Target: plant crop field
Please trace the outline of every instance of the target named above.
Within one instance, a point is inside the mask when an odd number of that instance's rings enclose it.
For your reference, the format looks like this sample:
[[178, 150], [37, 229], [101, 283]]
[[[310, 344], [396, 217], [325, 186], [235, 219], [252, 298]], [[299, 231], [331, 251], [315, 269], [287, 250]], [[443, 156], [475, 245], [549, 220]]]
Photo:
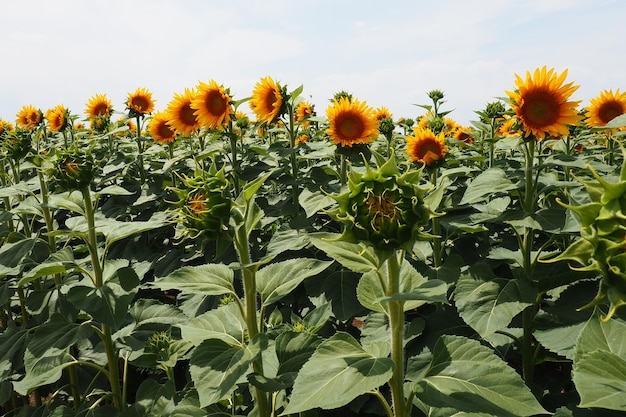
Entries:
[[4, 416], [194, 416], [496, 416], [617, 416], [626, 413], [626, 250], [626, 166], [622, 144], [626, 131], [626, 93], [606, 89], [587, 105], [571, 98], [578, 86], [563, 73], [544, 67], [512, 77], [511, 89], [476, 113], [476, 119], [463, 126], [455, 121], [441, 90], [429, 91], [413, 117], [392, 116], [386, 107], [373, 109], [352, 92], [339, 91], [320, 112], [304, 98], [302, 86], [293, 89], [268, 77], [261, 78], [248, 98], [232, 97], [229, 88], [211, 79], [174, 96], [163, 111], [156, 111], [151, 91], [143, 87], [129, 93], [123, 111], [115, 111], [106, 93], [91, 96], [80, 115], [62, 105], [43, 111], [29, 104], [18, 110], [15, 121], [0, 121], [0, 408]]

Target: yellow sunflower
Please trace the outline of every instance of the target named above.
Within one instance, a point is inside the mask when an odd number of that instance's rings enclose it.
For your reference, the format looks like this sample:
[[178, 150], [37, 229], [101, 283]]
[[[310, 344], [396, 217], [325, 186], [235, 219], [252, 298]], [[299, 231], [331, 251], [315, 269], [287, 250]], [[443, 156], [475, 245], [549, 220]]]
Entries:
[[436, 135], [431, 129], [416, 128], [413, 135], [405, 137], [406, 143], [406, 151], [409, 157], [412, 161], [422, 163], [428, 166], [442, 160], [448, 151], [448, 146], [445, 145], [445, 138], [443, 132]]
[[305, 119], [314, 115], [314, 106], [308, 102], [302, 100], [296, 107], [294, 117], [294, 122], [302, 122], [303, 126], [307, 127], [310, 126], [310, 121], [306, 120]]
[[163, 144], [167, 144], [173, 142], [176, 138], [176, 134], [175, 130], [168, 125], [169, 119], [166, 112], [156, 112], [152, 117], [148, 125], [147, 129], [152, 138], [157, 142]]
[[140, 87], [133, 93], [129, 93], [127, 98], [126, 105], [131, 114], [131, 117], [134, 117], [138, 115], [143, 115], [151, 113], [154, 109], [155, 102], [152, 98], [152, 93], [145, 88]]
[[16, 125], [21, 128], [32, 130], [36, 127], [42, 122], [43, 118], [42, 112], [38, 109], [31, 105], [24, 105], [16, 115]]
[[373, 110], [363, 101], [341, 97], [338, 101], [334, 100], [331, 105], [327, 108], [326, 114], [329, 121], [329, 127], [327, 130], [332, 142], [338, 145], [350, 147], [356, 144], [364, 144], [371, 143], [378, 135], [378, 122], [374, 116]]
[[569, 134], [568, 125], [577, 125], [581, 118], [576, 108], [581, 101], [568, 101], [572, 93], [579, 88], [571, 83], [564, 84], [567, 74], [567, 69], [558, 76], [553, 69], [547, 70], [545, 65], [542, 69], [536, 69], [532, 75], [528, 70], [525, 81], [517, 73], [515, 82], [517, 87], [516, 91], [505, 91], [511, 100], [511, 106], [522, 123], [525, 137], [532, 135], [538, 139], [543, 139], [547, 135], [560, 136]]
[[195, 97], [191, 100], [191, 108], [195, 111], [194, 113], [199, 122], [204, 126], [211, 129], [220, 129], [227, 125], [231, 120], [234, 114], [234, 110], [232, 106], [232, 98], [229, 93], [229, 91], [212, 79], [208, 84], [203, 82], [199, 83]]
[[0, 120], [0, 135], [2, 135], [6, 133], [14, 131], [14, 127], [12, 123], [9, 122], [4, 120]]
[[393, 119], [392, 115], [388, 108], [384, 106], [383, 106], [376, 109], [375, 109], [374, 113], [374, 117], [379, 121], [386, 118], [387, 119]]
[[505, 137], [510, 136], [520, 136], [521, 132], [516, 129], [517, 119], [513, 118], [506, 118], [500, 125], [497, 129], [497, 136]]
[[199, 129], [201, 125], [198, 120], [191, 105], [192, 101], [195, 97], [195, 93], [193, 90], [186, 88], [183, 94], [175, 93], [172, 101], [168, 105], [165, 111], [169, 120], [168, 125], [172, 127], [177, 133], [184, 136], [188, 136]]
[[280, 116], [281, 111], [283, 104], [283, 95], [280, 87], [269, 75], [256, 83], [249, 104], [251, 109], [256, 115], [257, 121], [270, 123]]
[[585, 121], [588, 126], [603, 126], [616, 117], [626, 113], [626, 92], [620, 93], [618, 88], [614, 94], [612, 90], [605, 90], [601, 92], [599, 96], [590, 100], [590, 105], [585, 108], [587, 118]]
[[94, 118], [100, 116], [109, 117], [113, 111], [113, 107], [110, 99], [104, 94], [96, 94], [90, 98], [86, 105], [85, 114], [90, 118]]
[[67, 127], [69, 120], [69, 111], [61, 104], [47, 110], [45, 114], [45, 119], [47, 120], [49, 129], [52, 131], [57, 132], [63, 131]]
[[457, 140], [462, 141], [468, 144], [472, 144], [473, 142], [473, 136], [469, 133], [471, 129], [460, 125], [457, 125], [451, 132], [452, 136]]

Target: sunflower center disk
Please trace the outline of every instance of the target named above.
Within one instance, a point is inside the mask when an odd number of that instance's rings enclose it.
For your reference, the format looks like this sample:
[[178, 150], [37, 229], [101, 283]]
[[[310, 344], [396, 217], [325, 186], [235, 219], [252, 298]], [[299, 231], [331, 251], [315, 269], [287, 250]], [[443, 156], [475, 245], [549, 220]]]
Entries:
[[342, 119], [338, 124], [340, 136], [349, 139], [360, 137], [360, 136], [363, 131], [363, 124], [361, 119], [355, 117], [349, 116]]
[[523, 117], [532, 128], [543, 128], [551, 125], [558, 121], [560, 105], [553, 95], [545, 91], [539, 91], [526, 98], [522, 108]]
[[598, 112], [598, 116], [602, 121], [605, 124], [609, 122], [614, 118], [623, 114], [625, 109], [622, 107], [621, 103], [615, 102], [607, 102], [601, 106]]

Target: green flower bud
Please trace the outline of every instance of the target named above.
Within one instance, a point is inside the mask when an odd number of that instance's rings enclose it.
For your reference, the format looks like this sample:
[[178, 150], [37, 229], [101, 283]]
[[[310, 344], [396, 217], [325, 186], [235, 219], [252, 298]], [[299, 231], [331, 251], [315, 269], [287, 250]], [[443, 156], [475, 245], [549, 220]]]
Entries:
[[609, 302], [609, 312], [602, 320], [609, 320], [617, 309], [626, 304], [626, 159], [618, 182], [612, 183], [606, 181], [599, 176], [597, 172], [590, 167], [596, 181], [585, 181], [579, 180], [587, 189], [591, 202], [586, 204], [575, 206], [561, 204], [576, 213], [581, 221], [582, 225], [579, 239], [557, 257], [548, 261], [573, 260], [584, 266], [571, 268], [576, 270], [600, 272], [602, 278], [599, 291], [595, 299], [585, 307], [597, 305], [602, 302]]
[[181, 188], [170, 188], [175, 192], [179, 199], [175, 204], [177, 208], [178, 220], [184, 228], [183, 235], [189, 238], [196, 238], [202, 235], [210, 239], [215, 239], [227, 232], [229, 223], [231, 206], [230, 185], [222, 170], [217, 171], [213, 165], [209, 171], [200, 171], [193, 177], [181, 176]]
[[58, 160], [55, 165], [55, 169], [54, 176], [59, 186], [69, 190], [79, 190], [89, 186], [94, 179], [97, 173], [98, 167], [95, 163], [91, 154], [82, 151], [78, 149], [70, 149], [60, 154]]
[[424, 195], [426, 190], [417, 186], [422, 171], [408, 171], [401, 176], [393, 156], [376, 170], [371, 169], [366, 163], [366, 173], [351, 170], [349, 177], [348, 191], [341, 195], [333, 197], [339, 205], [327, 213], [344, 223], [347, 232], [360, 241], [367, 242], [378, 249], [395, 249], [404, 248], [410, 250], [417, 239], [426, 236], [420, 231], [434, 214], [424, 204]]

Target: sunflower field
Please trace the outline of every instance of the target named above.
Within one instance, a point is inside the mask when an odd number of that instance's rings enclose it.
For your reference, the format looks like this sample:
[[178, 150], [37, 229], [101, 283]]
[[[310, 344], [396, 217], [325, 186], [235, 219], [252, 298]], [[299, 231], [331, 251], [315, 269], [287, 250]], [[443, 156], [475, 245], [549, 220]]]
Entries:
[[128, 93], [123, 111], [115, 111], [106, 93], [91, 96], [80, 116], [61, 105], [44, 111], [28, 104], [17, 112], [15, 122], [0, 120], [0, 414], [7, 416], [194, 416], [387, 416], [552, 416], [561, 417], [614, 416], [626, 414], [626, 193], [626, 165], [622, 143], [626, 133], [626, 93], [606, 89], [586, 105], [570, 98], [578, 87], [566, 75], [545, 67], [514, 76], [510, 91], [476, 112], [476, 120], [462, 126], [452, 119], [442, 91], [432, 89], [412, 117], [394, 117], [386, 107], [374, 109], [348, 91], [337, 92], [321, 114], [303, 96], [303, 86], [291, 89], [268, 76], [260, 79], [247, 99], [232, 97], [230, 89], [212, 79], [175, 95], [161, 111], [147, 88]]

